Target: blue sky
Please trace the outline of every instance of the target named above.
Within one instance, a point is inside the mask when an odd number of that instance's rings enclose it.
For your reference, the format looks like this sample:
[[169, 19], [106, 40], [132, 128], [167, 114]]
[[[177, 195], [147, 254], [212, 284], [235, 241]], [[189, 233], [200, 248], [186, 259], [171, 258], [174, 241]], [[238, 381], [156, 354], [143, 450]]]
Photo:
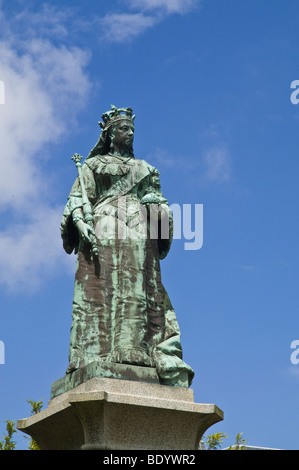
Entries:
[[[50, 1], [1, 0], [0, 5], [0, 80], [5, 86], [5, 104], [0, 104], [1, 173], [0, 278], [1, 313], [0, 340], [5, 344], [5, 364], [0, 365], [0, 420], [19, 419], [29, 415], [28, 399], [49, 401], [51, 383], [63, 376], [67, 367], [75, 259], [64, 253], [59, 232], [61, 214], [76, 173], [71, 157], [76, 152], [86, 156], [98, 139], [100, 129], [97, 123], [111, 104], [132, 107], [136, 115], [134, 154], [159, 168], [163, 194], [171, 204], [203, 204], [203, 247], [199, 250], [184, 250], [185, 240], [174, 240], [169, 256], [161, 262], [163, 281], [175, 309], [181, 330], [185, 361], [193, 367], [196, 375], [192, 386], [196, 402], [217, 404], [224, 412], [225, 420], [208, 431], [228, 433], [227, 446], [240, 431], [250, 445], [299, 450], [298, 411], [299, 364], [291, 363], [291, 342], [299, 339], [298, 322], [299, 303], [298, 146], [299, 107], [291, 102], [291, 81], [299, 80], [298, 33], [298, 2], [294, 0], [197, 0]], [[22, 434], [17, 433], [18, 448], [26, 448], [27, 443]]]

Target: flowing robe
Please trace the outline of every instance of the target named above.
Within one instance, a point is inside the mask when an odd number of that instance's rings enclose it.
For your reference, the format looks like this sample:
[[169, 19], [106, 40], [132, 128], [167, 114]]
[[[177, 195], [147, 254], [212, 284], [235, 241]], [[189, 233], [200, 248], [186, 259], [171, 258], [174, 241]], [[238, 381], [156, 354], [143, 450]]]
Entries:
[[[64, 211], [61, 227], [64, 248], [67, 253], [78, 253], [74, 290], [68, 373], [95, 361], [105, 361], [151, 367], [155, 367], [162, 384], [177, 385], [182, 371], [187, 372], [190, 385], [194, 372], [182, 359], [180, 332], [175, 313], [161, 281], [160, 262], [168, 253], [172, 239], [172, 214], [160, 190], [160, 184], [157, 170], [143, 160], [105, 155], [98, 155], [85, 160], [82, 170], [86, 191], [93, 208], [94, 226], [99, 252], [97, 259], [92, 259], [89, 246], [81, 241], [73, 221], [74, 214], [82, 213], [82, 195], [78, 177], [73, 186]], [[162, 212], [162, 219], [156, 224], [150, 223], [150, 211], [151, 203], [159, 204]], [[160, 233], [164, 220], [167, 225], [166, 235]]]

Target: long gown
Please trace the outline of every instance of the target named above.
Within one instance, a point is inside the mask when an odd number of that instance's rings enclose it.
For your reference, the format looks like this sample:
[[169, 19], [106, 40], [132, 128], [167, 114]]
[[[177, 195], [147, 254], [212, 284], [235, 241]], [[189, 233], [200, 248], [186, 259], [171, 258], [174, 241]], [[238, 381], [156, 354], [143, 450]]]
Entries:
[[[82, 208], [82, 195], [78, 177], [73, 186], [64, 211], [61, 227], [64, 248], [67, 253], [78, 253], [74, 290], [68, 373], [95, 361], [130, 364], [155, 368], [162, 384], [179, 385], [182, 371], [187, 372], [189, 386], [195, 373], [182, 359], [180, 332], [175, 313], [161, 281], [160, 262], [168, 253], [172, 239], [172, 215], [167, 203], [162, 194], [157, 170], [143, 160], [106, 155], [97, 155], [85, 160], [82, 171], [88, 197], [93, 207], [94, 226], [99, 252], [98, 258], [93, 260], [89, 247], [79, 239], [77, 230], [73, 222], [72, 214]], [[168, 234], [161, 236], [161, 220], [154, 229], [150, 227], [148, 212], [142, 202], [152, 198], [160, 204], [166, 214]]]

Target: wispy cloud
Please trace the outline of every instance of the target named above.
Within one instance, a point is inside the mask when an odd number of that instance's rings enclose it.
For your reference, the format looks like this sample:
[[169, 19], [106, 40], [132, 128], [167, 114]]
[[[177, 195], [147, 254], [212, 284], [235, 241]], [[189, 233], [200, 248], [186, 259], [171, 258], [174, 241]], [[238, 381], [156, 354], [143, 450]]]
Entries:
[[118, 13], [109, 13], [104, 17], [97, 20], [102, 30], [102, 37], [109, 42], [125, 42], [130, 41], [144, 33], [150, 28], [154, 26], [172, 14], [185, 14], [189, 12], [199, 4], [201, 0], [128, 0], [124, 3], [128, 6], [128, 11], [122, 11]]
[[[10, 34], [16, 21], [14, 18], [11, 23], [6, 19], [6, 32], [2, 31], [2, 38], [0, 42], [0, 61], [1, 79], [5, 84], [5, 104], [0, 107], [1, 170], [0, 175], [1, 193], [0, 210], [11, 216], [3, 218], [8, 228], [1, 227], [0, 236], [0, 284], [14, 288], [30, 288], [51, 271], [58, 259], [61, 249], [58, 214], [61, 214], [61, 208], [53, 208], [49, 201], [41, 204], [40, 197], [49, 187], [48, 177], [42, 173], [41, 165], [46, 144], [59, 141], [66, 132], [66, 123], [70, 118], [69, 110], [74, 108], [72, 103], [76, 102], [76, 110], [71, 114], [75, 117], [85, 102], [91, 88], [90, 81], [85, 69], [89, 59], [88, 55], [79, 48], [67, 47], [62, 44], [53, 45], [48, 38], [32, 35], [30, 26], [26, 35], [27, 21], [23, 22], [22, 41], [19, 45], [17, 33]], [[16, 20], [21, 22], [21, 16]]]
[[16, 209], [25, 198], [30, 199], [36, 197], [42, 185], [46, 183], [39, 171], [40, 151], [45, 144], [56, 141], [61, 137], [66, 130], [65, 124], [68, 109], [74, 98], [79, 109], [89, 89], [89, 83], [84, 71], [87, 58], [85, 54], [78, 49], [67, 49], [63, 47], [55, 47], [47, 41], [33, 40], [27, 44], [27, 52], [23, 54], [19, 52], [6, 41], [0, 42], [0, 59], [1, 79], [5, 84], [5, 105], [0, 108], [0, 129], [2, 170], [0, 174], [0, 183], [2, 190], [2, 196], [0, 202], [0, 209], [8, 205]]
[[164, 149], [158, 147], [158, 148], [154, 149], [150, 156], [149, 160], [151, 160], [157, 167], [161, 167], [171, 169], [179, 169], [179, 167], [181, 167], [180, 163], [180, 159], [179, 159], [174, 156], [170, 154], [170, 152]]
[[288, 370], [289, 375], [290, 375], [297, 378], [298, 380], [299, 378], [299, 366], [297, 365], [292, 365], [294, 366], [289, 366], [287, 370]]
[[198, 0], [127, 0], [127, 4], [132, 8], [139, 9], [143, 11], [162, 11], [168, 14], [178, 13], [179, 14], [183, 14], [188, 12], [200, 3]]
[[145, 15], [142, 13], [123, 13], [119, 14], [108, 14], [104, 17], [98, 20], [101, 26], [103, 31], [103, 36], [107, 41], [112, 42], [117, 42], [130, 41], [144, 32], [156, 24], [158, 20], [156, 17], [152, 16]]
[[[25, 38], [29, 34], [33, 37], [38, 37], [42, 34], [43, 37], [55, 37], [62, 38], [68, 36], [67, 20], [74, 18], [74, 10], [66, 7], [60, 9], [48, 3], [42, 3], [39, 10], [33, 11], [31, 6], [24, 5], [24, 8], [19, 13], [15, 14], [12, 20], [15, 28], [16, 26], [18, 29], [18, 35], [22, 34], [22, 30], [23, 28]], [[27, 26], [24, 28], [24, 23]]]
[[32, 217], [28, 218], [24, 224], [12, 224], [0, 234], [0, 255], [1, 259], [0, 278], [0, 284], [11, 291], [18, 292], [32, 292], [37, 289], [40, 285], [48, 276], [63, 270], [69, 271], [72, 266], [72, 272], [74, 272], [75, 265], [73, 256], [69, 257], [64, 256], [59, 229], [61, 219], [62, 207], [54, 208], [42, 205], [38, 208], [35, 207]]
[[255, 273], [260, 271], [262, 269], [258, 266], [249, 264], [237, 264], [239, 265], [235, 265], [235, 267], [247, 273]]
[[156, 148], [151, 152], [150, 159], [158, 168], [165, 168], [174, 172], [184, 173], [188, 173], [191, 177], [196, 179], [198, 183], [205, 185], [215, 183], [223, 183], [231, 181], [232, 175], [232, 161], [229, 149], [227, 145], [223, 143], [214, 143], [202, 150], [200, 156], [196, 155], [196, 158], [174, 155], [167, 150], [160, 148]]
[[230, 153], [226, 145], [222, 144], [217, 144], [211, 147], [204, 151], [203, 156], [204, 171], [204, 175], [206, 180], [212, 182], [222, 182], [229, 181], [231, 177], [232, 173], [232, 165]]
[[205, 182], [210, 183], [219, 183], [232, 181], [233, 173], [233, 161], [230, 148], [230, 135], [229, 126], [225, 123], [218, 122], [220, 123], [211, 123], [204, 131], [199, 134], [199, 139], [201, 151], [202, 172]]

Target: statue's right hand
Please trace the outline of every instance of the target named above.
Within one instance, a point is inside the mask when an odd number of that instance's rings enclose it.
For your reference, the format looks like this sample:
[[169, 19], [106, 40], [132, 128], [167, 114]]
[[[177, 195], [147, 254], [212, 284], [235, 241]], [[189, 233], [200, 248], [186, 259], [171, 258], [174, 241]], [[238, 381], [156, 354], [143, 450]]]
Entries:
[[80, 238], [85, 242], [91, 243], [91, 240], [90, 235], [96, 236], [95, 235], [93, 228], [85, 222], [81, 220], [79, 220], [76, 224], [76, 226], [78, 230]]

